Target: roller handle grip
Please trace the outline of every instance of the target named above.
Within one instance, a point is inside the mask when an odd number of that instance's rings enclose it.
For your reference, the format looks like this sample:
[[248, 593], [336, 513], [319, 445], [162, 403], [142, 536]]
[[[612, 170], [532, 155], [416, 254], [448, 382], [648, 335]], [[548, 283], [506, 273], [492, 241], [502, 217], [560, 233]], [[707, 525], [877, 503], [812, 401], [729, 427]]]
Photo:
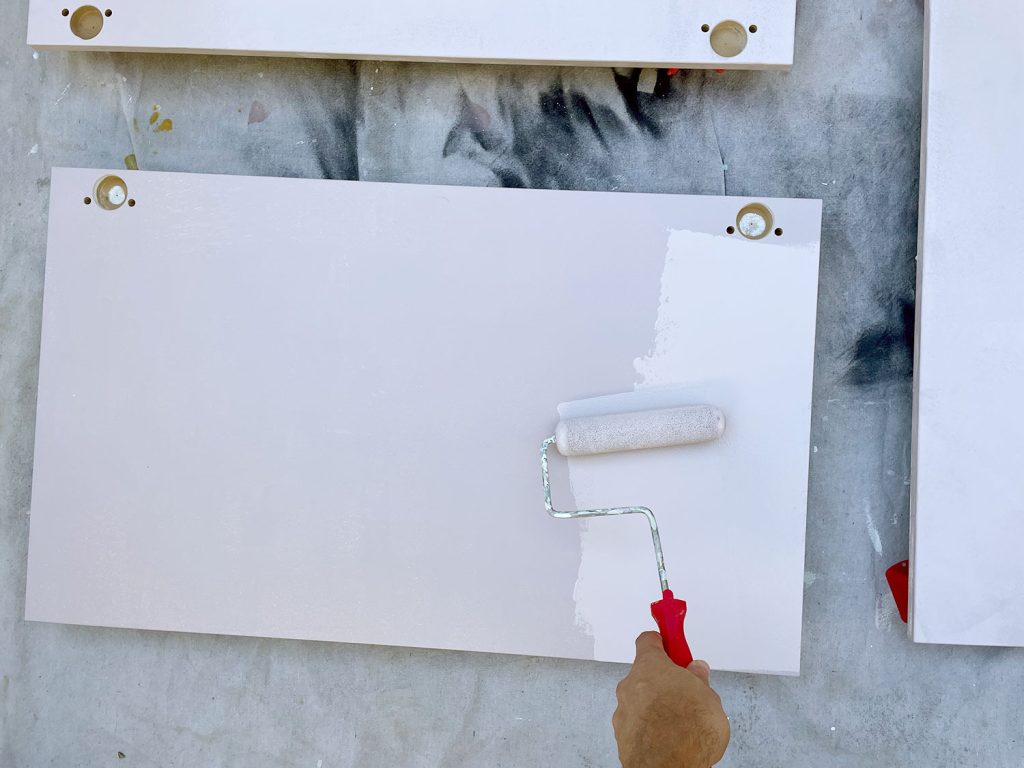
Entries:
[[684, 631], [684, 623], [686, 612], [686, 602], [675, 598], [671, 590], [664, 590], [662, 599], [651, 604], [651, 613], [658, 626], [666, 653], [674, 663], [685, 668], [692, 663], [693, 657], [687, 642]]

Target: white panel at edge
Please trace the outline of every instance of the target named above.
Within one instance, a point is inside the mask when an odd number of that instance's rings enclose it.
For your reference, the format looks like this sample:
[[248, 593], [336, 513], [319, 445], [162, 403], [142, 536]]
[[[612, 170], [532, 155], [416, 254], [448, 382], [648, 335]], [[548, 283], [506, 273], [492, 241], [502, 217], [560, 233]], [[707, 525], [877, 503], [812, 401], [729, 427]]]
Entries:
[[134, 205], [110, 212], [85, 203], [102, 171], [57, 169], [53, 177], [44, 302], [26, 617], [43, 621], [629, 661], [636, 633], [653, 627], [648, 605], [660, 595], [649, 534], [641, 517], [578, 523], [545, 515], [538, 446], [553, 431], [560, 402], [636, 391], [616, 408], [712, 401], [727, 414], [727, 435], [715, 444], [552, 463], [559, 505], [585, 504], [643, 503], [659, 514], [672, 585], [689, 604], [689, 635], [694, 651], [718, 668], [793, 674], [799, 670], [810, 406], [820, 223], [819, 201], [767, 199], [781, 233], [753, 242], [727, 232], [745, 198], [467, 188], [153, 173], [124, 173]]
[[[86, 41], [72, 31], [81, 28], [78, 6], [58, 0], [30, 0], [28, 43], [37, 48], [216, 53], [351, 58], [583, 65], [761, 69], [789, 68], [793, 63], [796, 0], [647, 0], [639, 4], [606, 0], [516, 0], [512, 2], [469, 0], [393, 0], [385, 3], [348, 0], [293, 0], [283, 3], [260, 0], [175, 0], [136, 0], [89, 6], [99, 34]], [[712, 31], [723, 21], [745, 45], [736, 55], [722, 56], [711, 45]]]
[[1024, 646], [1024, 495], [1020, 487], [1024, 463], [1024, 303], [1024, 247], [1019, 233], [1024, 123], [1024, 59], [1020, 55], [1019, 31], [1024, 25], [1024, 5], [983, 0], [972, 3], [931, 2], [926, 19], [926, 88], [919, 267], [911, 574], [911, 625], [915, 642], [983, 645]]

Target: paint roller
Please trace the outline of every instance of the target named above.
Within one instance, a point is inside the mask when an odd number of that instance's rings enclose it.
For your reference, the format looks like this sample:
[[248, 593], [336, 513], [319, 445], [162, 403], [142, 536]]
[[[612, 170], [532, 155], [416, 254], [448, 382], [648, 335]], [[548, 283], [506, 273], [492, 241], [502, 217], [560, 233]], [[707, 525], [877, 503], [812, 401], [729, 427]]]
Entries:
[[646, 518], [650, 527], [662, 595], [661, 599], [651, 604], [651, 613], [658, 626], [666, 652], [675, 663], [686, 668], [693, 660], [684, 632], [686, 602], [675, 597], [668, 583], [658, 525], [653, 512], [647, 507], [618, 507], [568, 511], [556, 510], [552, 504], [547, 452], [553, 443], [563, 456], [576, 457], [624, 451], [697, 444], [715, 440], [723, 434], [725, 427], [724, 414], [717, 408], [708, 404], [563, 419], [557, 424], [554, 435], [543, 441], [541, 448], [542, 476], [546, 511], [557, 519], [573, 519], [638, 514]]

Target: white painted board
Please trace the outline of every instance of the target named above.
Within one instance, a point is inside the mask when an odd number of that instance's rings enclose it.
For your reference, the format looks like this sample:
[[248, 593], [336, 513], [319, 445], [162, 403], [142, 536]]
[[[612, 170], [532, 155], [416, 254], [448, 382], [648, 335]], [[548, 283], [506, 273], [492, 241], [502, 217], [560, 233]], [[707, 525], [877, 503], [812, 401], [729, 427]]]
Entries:
[[[543, 64], [761, 69], [789, 68], [793, 61], [796, 0], [650, 0], [637, 4], [597, 0], [517, 0], [513, 2], [470, 0], [394, 0], [385, 4], [352, 0], [293, 0], [285, 4], [263, 0], [175, 0], [138, 0], [94, 6], [69, 5], [61, 0], [30, 0], [28, 43], [38, 49], [186, 52], [322, 57]], [[737, 55], [720, 56], [711, 45], [712, 33], [721, 22], [734, 22], [746, 45]], [[78, 8], [94, 8], [93, 18], [101, 28], [90, 40], [75, 35]]]
[[820, 222], [819, 201], [766, 199], [783, 234], [752, 242], [727, 232], [745, 198], [421, 186], [135, 172], [123, 175], [135, 206], [108, 211], [82, 203], [103, 171], [56, 169], [53, 178], [45, 285], [26, 614], [31, 620], [629, 661], [636, 633], [653, 627], [648, 604], [660, 596], [650, 541], [642, 520], [562, 521], [545, 515], [538, 452], [565, 401], [636, 390], [638, 399], [715, 402], [729, 419], [726, 436], [716, 444], [552, 464], [558, 503], [647, 503], [659, 514], [673, 588], [690, 603], [689, 634], [694, 650], [718, 668], [795, 674], [799, 669], [809, 422]]
[[929, 3], [926, 18], [926, 98], [923, 138], [912, 496], [911, 635], [918, 642], [981, 645], [1024, 646], [1024, 498], [1019, 476], [1024, 462], [1024, 411], [1019, 402], [1024, 385], [1024, 265], [1018, 222], [1024, 160], [1019, 149], [1024, 128], [1024, 65], [1018, 37], [1024, 22], [1024, 5], [984, 0], [973, 3]]

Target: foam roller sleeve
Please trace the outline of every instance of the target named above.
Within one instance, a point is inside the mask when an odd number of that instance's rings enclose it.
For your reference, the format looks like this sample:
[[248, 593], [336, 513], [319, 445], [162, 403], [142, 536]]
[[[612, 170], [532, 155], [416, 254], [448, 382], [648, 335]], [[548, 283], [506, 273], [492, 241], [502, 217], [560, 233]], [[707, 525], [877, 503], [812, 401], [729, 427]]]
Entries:
[[717, 439], [724, 433], [725, 417], [718, 408], [708, 405], [700, 405], [664, 409], [564, 419], [558, 423], [555, 434], [558, 451], [564, 456], [570, 457], [699, 443]]

